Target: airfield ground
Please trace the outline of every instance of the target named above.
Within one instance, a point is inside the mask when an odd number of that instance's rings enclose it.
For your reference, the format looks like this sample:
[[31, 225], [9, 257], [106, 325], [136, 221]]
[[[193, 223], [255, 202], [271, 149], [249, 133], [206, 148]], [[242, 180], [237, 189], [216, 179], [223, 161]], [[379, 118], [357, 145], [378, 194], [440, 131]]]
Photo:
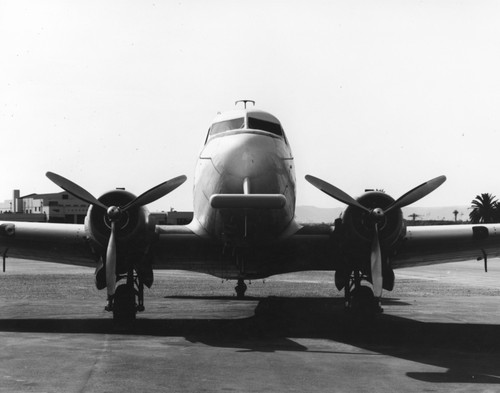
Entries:
[[290, 274], [252, 282], [248, 290], [248, 299], [238, 301], [234, 296], [234, 283], [204, 275], [184, 272], [157, 272], [153, 289], [146, 292], [146, 312], [139, 314], [135, 326], [125, 329], [114, 326], [110, 314], [104, 311], [105, 293], [94, 288], [92, 269], [9, 259], [6, 273], [0, 274], [0, 392], [356, 392], [457, 392], [500, 392], [500, 259], [490, 259], [488, 274], [477, 261], [398, 270], [395, 291], [384, 294], [384, 314], [369, 320], [347, 317], [343, 310], [342, 294], [334, 289], [333, 274], [321, 272]]

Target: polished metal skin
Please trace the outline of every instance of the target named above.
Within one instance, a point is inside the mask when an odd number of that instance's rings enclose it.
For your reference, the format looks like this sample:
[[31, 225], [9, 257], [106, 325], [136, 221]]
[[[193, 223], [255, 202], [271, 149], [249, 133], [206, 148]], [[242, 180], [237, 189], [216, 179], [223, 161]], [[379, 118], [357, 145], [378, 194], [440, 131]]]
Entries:
[[[295, 221], [296, 185], [294, 156], [281, 123], [275, 116], [247, 105], [250, 101], [244, 100], [244, 108], [219, 114], [212, 123], [196, 164], [193, 193], [194, 219], [189, 225], [156, 225], [151, 220], [146, 205], [166, 195], [181, 185], [187, 178], [183, 175], [168, 180], [138, 196], [124, 190], [113, 190], [97, 198], [83, 188], [62, 176], [48, 172], [47, 177], [65, 190], [90, 204], [84, 225], [10, 222], [0, 222], [0, 250], [5, 258], [9, 256], [72, 264], [96, 266], [96, 284], [99, 289], [107, 288], [108, 298], [115, 296], [116, 278], [124, 278], [132, 289], [136, 285], [141, 301], [143, 286], [153, 284], [153, 268], [197, 271], [228, 279], [237, 279], [240, 291], [244, 280], [263, 278], [282, 273], [310, 270], [339, 270], [340, 284], [344, 285], [354, 272], [370, 282], [376, 298], [380, 298], [384, 285], [384, 279], [397, 267], [481, 258], [500, 256], [500, 229], [497, 224], [420, 227], [405, 227], [400, 209], [417, 201], [436, 189], [445, 181], [444, 175], [434, 178], [414, 188], [396, 200], [381, 192], [367, 193], [356, 199], [335, 186], [308, 174], [306, 178], [312, 185], [349, 206], [335, 224], [300, 224]], [[105, 278], [98, 274], [105, 270]]]

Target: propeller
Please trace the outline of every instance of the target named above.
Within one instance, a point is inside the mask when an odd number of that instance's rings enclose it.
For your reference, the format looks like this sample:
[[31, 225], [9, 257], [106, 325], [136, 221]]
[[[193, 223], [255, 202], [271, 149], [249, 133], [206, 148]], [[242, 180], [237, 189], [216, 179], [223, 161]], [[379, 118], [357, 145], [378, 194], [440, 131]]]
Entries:
[[374, 235], [372, 240], [370, 258], [373, 289], [375, 298], [382, 296], [382, 260], [378, 225], [384, 221], [385, 215], [393, 209], [402, 208], [411, 204], [419, 200], [432, 192], [445, 182], [446, 176], [440, 176], [423, 183], [404, 194], [385, 209], [379, 208], [370, 209], [362, 205], [356, 200], [338, 188], [322, 180], [310, 175], [305, 175], [306, 180], [319, 189], [335, 199], [352, 207], [358, 208], [368, 213], [374, 224]]
[[354, 206], [359, 208], [369, 213], [371, 211], [362, 205], [353, 198], [343, 191], [336, 187], [320, 179], [310, 175], [306, 175], [305, 179], [314, 186], [333, 198], [350, 206]]
[[114, 295], [116, 284], [116, 244], [115, 235], [116, 221], [111, 220], [111, 229], [110, 236], [106, 253], [106, 279], [108, 298], [109, 299]]
[[86, 202], [93, 206], [95, 206], [105, 210], [110, 223], [111, 229], [106, 252], [106, 280], [108, 299], [114, 295], [116, 283], [116, 261], [117, 257], [116, 234], [116, 224], [123, 213], [130, 209], [146, 205], [166, 195], [178, 187], [186, 181], [186, 176], [182, 175], [169, 180], [150, 189], [123, 206], [106, 206], [87, 191], [75, 183], [59, 175], [52, 172], [47, 172], [46, 175], [50, 180], [63, 189], [77, 198]]
[[370, 257], [372, 280], [374, 291], [374, 297], [381, 297], [382, 293], [382, 287], [383, 283], [382, 274], [382, 261], [378, 230], [378, 226], [375, 222], [374, 229], [375, 234], [372, 241], [371, 252]]
[[63, 189], [77, 198], [86, 202], [94, 206], [98, 206], [106, 211], [108, 208], [99, 201], [92, 195], [87, 191], [78, 185], [67, 179], [59, 175], [52, 172], [47, 172], [46, 175], [50, 180]]

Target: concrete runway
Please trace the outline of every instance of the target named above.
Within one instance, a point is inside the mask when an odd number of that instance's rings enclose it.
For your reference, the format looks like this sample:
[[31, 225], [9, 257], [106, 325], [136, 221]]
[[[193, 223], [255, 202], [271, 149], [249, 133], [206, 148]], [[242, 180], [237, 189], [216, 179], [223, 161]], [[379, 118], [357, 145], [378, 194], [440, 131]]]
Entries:
[[92, 269], [9, 259], [6, 273], [0, 275], [0, 337], [2, 344], [0, 355], [0, 392], [232, 392], [457, 392], [500, 392], [500, 260], [491, 259], [487, 275], [478, 261], [398, 270], [395, 292], [384, 294], [384, 314], [369, 320], [345, 317], [342, 296], [333, 287], [333, 274], [314, 272], [285, 275], [250, 284], [247, 300], [237, 300], [233, 295], [234, 283], [199, 274], [159, 271], [153, 289], [146, 293], [146, 308], [132, 328], [124, 329], [113, 326], [110, 314], [103, 311], [105, 293], [93, 289]]

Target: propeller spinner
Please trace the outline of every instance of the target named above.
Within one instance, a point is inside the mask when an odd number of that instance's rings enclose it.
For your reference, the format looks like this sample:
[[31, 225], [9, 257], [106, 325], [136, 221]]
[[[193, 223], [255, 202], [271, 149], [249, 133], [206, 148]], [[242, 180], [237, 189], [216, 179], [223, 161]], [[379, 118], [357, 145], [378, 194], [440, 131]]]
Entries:
[[333, 198], [348, 205], [362, 210], [368, 213], [374, 225], [374, 233], [371, 246], [370, 261], [374, 296], [379, 298], [382, 294], [382, 261], [379, 234], [379, 223], [383, 222], [387, 213], [393, 209], [405, 207], [419, 200], [435, 190], [446, 180], [446, 176], [440, 176], [423, 183], [404, 194], [385, 209], [379, 208], [370, 209], [362, 205], [356, 200], [340, 189], [320, 179], [310, 175], [305, 175], [306, 180], [314, 186], [327, 194]]
[[46, 175], [50, 180], [63, 189], [77, 198], [106, 211], [106, 214], [111, 224], [111, 229], [106, 252], [106, 282], [108, 298], [112, 298], [115, 292], [116, 282], [116, 258], [117, 254], [116, 237], [116, 225], [123, 213], [130, 209], [143, 206], [157, 200], [174, 190], [186, 181], [186, 176], [182, 175], [169, 180], [154, 187], [140, 195], [130, 202], [123, 206], [106, 206], [87, 191], [75, 183], [59, 175], [52, 172], [47, 172]]

